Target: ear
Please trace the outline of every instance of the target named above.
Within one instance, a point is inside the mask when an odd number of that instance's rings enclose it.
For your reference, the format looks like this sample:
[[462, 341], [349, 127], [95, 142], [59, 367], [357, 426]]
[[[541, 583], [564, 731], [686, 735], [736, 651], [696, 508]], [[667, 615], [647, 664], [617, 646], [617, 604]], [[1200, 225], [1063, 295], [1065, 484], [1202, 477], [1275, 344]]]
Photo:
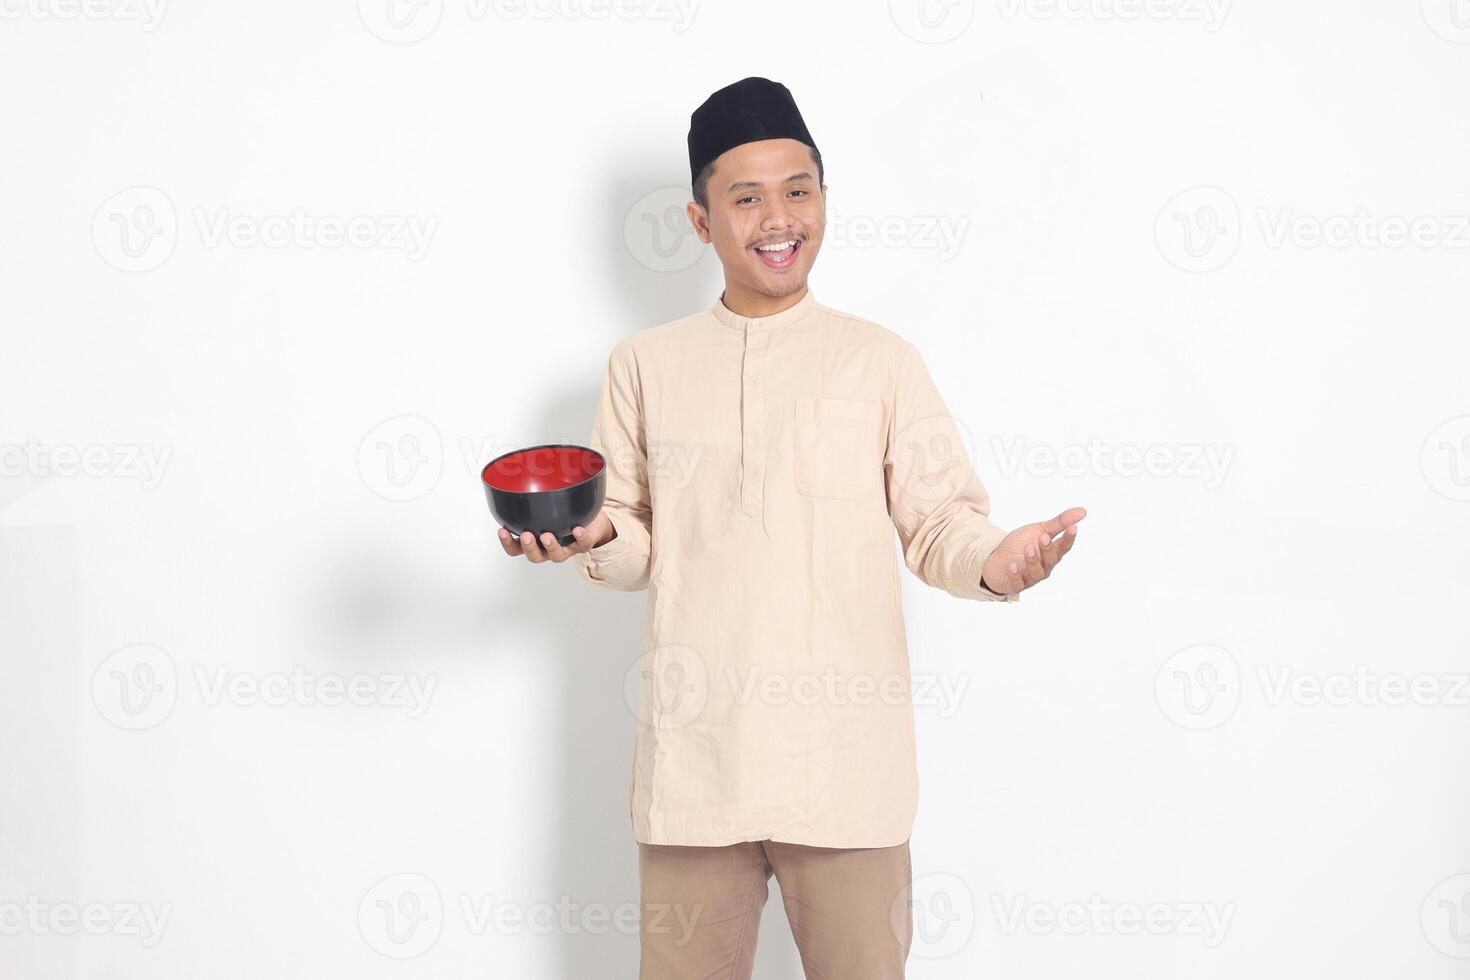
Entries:
[[708, 223], [708, 215], [705, 209], [696, 202], [691, 201], [686, 206], [686, 216], [703, 244], [709, 244], [711, 240]]

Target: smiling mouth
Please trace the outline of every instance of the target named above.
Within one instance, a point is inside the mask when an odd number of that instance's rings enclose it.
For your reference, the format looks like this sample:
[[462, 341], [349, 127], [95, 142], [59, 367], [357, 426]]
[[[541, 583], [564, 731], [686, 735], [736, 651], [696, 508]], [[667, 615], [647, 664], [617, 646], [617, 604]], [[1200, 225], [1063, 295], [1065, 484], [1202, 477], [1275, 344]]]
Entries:
[[752, 247], [760, 259], [768, 268], [777, 269], [789, 268], [794, 262], [795, 257], [801, 246], [801, 241], [794, 239], [781, 242], [759, 245]]

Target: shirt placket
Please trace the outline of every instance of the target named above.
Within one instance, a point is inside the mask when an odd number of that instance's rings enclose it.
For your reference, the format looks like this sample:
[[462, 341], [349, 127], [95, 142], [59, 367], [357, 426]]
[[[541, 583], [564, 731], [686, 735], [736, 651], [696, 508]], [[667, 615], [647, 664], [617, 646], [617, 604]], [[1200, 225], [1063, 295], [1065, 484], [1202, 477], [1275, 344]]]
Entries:
[[765, 359], [769, 341], [769, 331], [760, 320], [751, 320], [745, 325], [742, 373], [742, 434], [741, 506], [743, 514], [754, 515], [760, 513], [764, 483], [767, 443], [764, 430], [766, 380]]

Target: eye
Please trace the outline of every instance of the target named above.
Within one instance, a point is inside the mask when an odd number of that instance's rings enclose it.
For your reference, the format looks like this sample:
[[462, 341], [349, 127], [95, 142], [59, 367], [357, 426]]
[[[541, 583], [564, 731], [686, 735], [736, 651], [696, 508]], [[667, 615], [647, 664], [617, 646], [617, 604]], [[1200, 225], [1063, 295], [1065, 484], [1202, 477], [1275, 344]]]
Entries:
[[791, 191], [791, 196], [807, 196], [808, 192], [804, 190], [798, 190], [800, 189]]
[[743, 204], [747, 202], [752, 202], [758, 200], [758, 198], [754, 196], [748, 196], [737, 200], [736, 204]]

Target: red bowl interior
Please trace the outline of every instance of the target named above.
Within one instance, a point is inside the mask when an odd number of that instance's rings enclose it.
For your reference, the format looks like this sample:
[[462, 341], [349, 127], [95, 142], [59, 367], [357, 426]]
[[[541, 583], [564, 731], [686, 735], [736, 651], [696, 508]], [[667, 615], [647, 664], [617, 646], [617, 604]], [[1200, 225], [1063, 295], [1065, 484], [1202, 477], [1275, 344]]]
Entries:
[[606, 462], [600, 454], [582, 447], [560, 445], [534, 447], [510, 453], [491, 461], [482, 471], [482, 481], [493, 489], [511, 492], [541, 492], [568, 488], [586, 481], [602, 470]]

